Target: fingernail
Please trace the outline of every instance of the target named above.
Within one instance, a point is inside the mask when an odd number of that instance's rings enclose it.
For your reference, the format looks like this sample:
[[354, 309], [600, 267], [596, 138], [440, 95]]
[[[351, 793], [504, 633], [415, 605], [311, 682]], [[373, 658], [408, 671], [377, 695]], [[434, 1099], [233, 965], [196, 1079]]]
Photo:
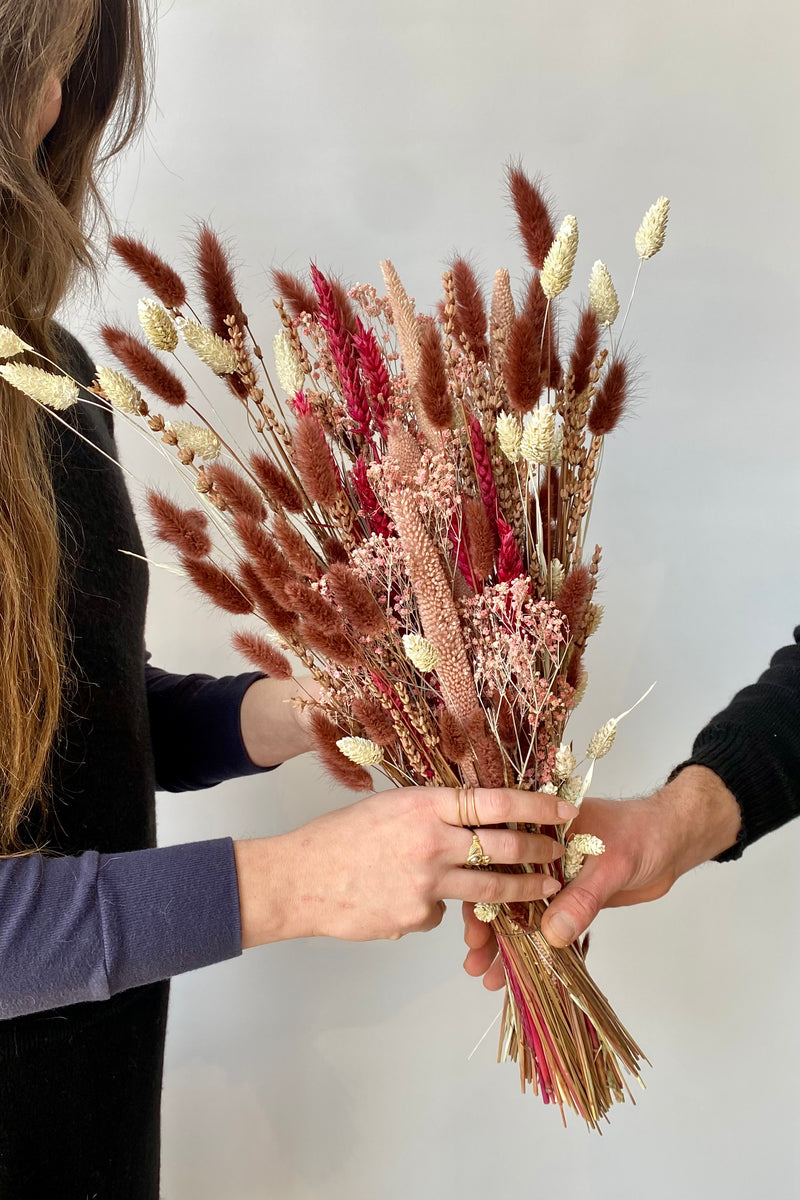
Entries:
[[553, 914], [548, 921], [545, 935], [548, 941], [567, 945], [573, 941], [577, 933], [576, 926], [570, 917], [563, 913], [559, 912]]
[[561, 885], [558, 880], [548, 876], [543, 882], [542, 887], [543, 896], [550, 896], [561, 890]]
[[557, 805], [557, 814], [560, 819], [565, 821], [577, 818], [579, 810], [573, 805], [565, 801], [559, 801]]

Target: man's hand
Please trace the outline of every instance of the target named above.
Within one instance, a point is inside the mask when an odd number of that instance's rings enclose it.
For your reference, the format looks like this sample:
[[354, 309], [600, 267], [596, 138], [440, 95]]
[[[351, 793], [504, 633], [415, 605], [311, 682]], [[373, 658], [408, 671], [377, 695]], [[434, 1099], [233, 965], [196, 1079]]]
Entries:
[[[607, 846], [604, 855], [588, 858], [577, 878], [551, 902], [542, 920], [542, 932], [551, 945], [563, 948], [586, 930], [602, 908], [638, 904], [663, 897], [681, 874], [727, 850], [736, 840], [742, 820], [738, 804], [718, 776], [706, 768], [692, 766], [683, 770], [672, 782], [650, 797], [621, 801], [587, 798], [569, 833], [588, 832], [600, 837]], [[478, 921], [469, 905], [464, 905], [465, 941], [470, 948], [463, 966], [470, 976], [484, 976], [484, 986], [493, 991], [504, 985], [504, 976], [491, 927]]]

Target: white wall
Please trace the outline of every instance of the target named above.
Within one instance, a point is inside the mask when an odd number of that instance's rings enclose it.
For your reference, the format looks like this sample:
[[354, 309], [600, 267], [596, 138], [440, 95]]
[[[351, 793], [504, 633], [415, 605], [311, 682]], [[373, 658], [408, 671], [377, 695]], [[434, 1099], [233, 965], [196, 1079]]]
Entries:
[[[658, 679], [656, 692], [626, 725], [598, 780], [609, 795], [632, 794], [656, 785], [687, 751], [699, 726], [760, 671], [800, 618], [797, 344], [800, 241], [797, 234], [798, 8], [788, 0], [541, 2], [299, 0], [293, 4], [172, 0], [159, 23], [158, 105], [146, 141], [124, 163], [112, 198], [116, 217], [177, 258], [194, 217], [209, 216], [238, 242], [245, 302], [267, 340], [274, 327], [266, 269], [275, 263], [301, 269], [310, 256], [354, 279], [378, 281], [377, 261], [390, 254], [420, 303], [433, 304], [443, 261], [454, 248], [474, 252], [483, 268], [522, 267], [500, 180], [509, 155], [544, 173], [563, 208], [582, 222], [578, 279], [603, 256], [624, 290], [633, 276], [632, 234], [645, 208], [662, 191], [674, 202], [668, 246], [646, 271], [629, 326], [646, 374], [637, 413], [608, 447], [593, 529], [605, 548], [606, 621], [591, 654], [592, 687], [573, 729], [578, 740]], [[619, 1109], [601, 1140], [517, 1094], [513, 1067], [495, 1066], [493, 1034], [469, 1063], [466, 1057], [497, 1011], [498, 1001], [464, 976], [457, 912], [434, 934], [371, 947], [315, 942], [274, 946], [174, 983], [164, 1104], [164, 1194], [167, 1200], [430, 1200], [498, 1194], [623, 1200], [796, 1195], [798, 1081], [797, 824], [757, 845], [740, 865], [700, 869], [658, 905], [606, 914], [597, 923], [590, 966], [655, 1065], [638, 1108]], [[344, 800], [307, 761], [209, 793], [158, 799], [162, 842], [278, 832]], [[240, 670], [220, 628], [179, 580], [155, 571], [148, 634], [155, 661], [175, 670]], [[130, 318], [140, 291], [115, 271], [102, 307]], [[123, 435], [124, 458], [141, 475], [162, 478], [151, 452]], [[73, 323], [95, 350], [97, 309]]]

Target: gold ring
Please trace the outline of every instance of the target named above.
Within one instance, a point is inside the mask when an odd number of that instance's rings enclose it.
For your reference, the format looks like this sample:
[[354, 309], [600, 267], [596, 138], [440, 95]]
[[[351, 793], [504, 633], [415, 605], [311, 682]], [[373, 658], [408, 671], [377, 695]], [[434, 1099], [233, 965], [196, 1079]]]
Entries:
[[483, 852], [483, 848], [477, 834], [473, 832], [473, 838], [466, 861], [467, 866], [474, 867], [484, 867], [490, 864], [491, 858]]
[[[468, 819], [467, 824], [470, 825], [480, 826], [480, 821], [477, 812], [475, 788], [473, 787], [468, 789], [467, 796], [467, 813]], [[469, 802], [471, 799], [474, 820], [470, 821], [469, 818]]]
[[464, 828], [464, 823], [461, 808], [461, 803], [462, 789], [456, 786], [455, 791], [455, 795], [457, 804], [458, 818], [458, 823], [460, 827]]

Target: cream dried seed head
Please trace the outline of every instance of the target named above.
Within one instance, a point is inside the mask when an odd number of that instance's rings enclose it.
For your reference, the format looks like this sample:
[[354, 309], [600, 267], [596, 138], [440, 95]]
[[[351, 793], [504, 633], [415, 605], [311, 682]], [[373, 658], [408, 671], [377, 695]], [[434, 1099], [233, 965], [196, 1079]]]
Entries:
[[588, 607], [584, 635], [586, 640], [595, 633], [601, 624], [604, 613], [604, 606], [599, 604], [590, 603]]
[[383, 759], [383, 748], [369, 739], [358, 737], [344, 737], [337, 740], [336, 744], [340, 751], [351, 761], [361, 766], [368, 767], [378, 765]]
[[52, 373], [31, 365], [19, 363], [9, 363], [0, 367], [0, 375], [12, 386], [38, 403], [55, 410], [64, 410], [76, 404], [79, 394], [78, 385], [65, 375]]
[[635, 236], [635, 244], [637, 253], [642, 260], [651, 258], [663, 247], [669, 214], [670, 204], [668, 198], [661, 196], [647, 211]]
[[596, 731], [589, 743], [587, 750], [587, 757], [595, 760], [604, 757], [612, 748], [615, 740], [618, 722], [613, 718]]
[[534, 410], [524, 427], [520, 445], [520, 453], [522, 458], [531, 465], [543, 465], [550, 462], [555, 434], [555, 415], [554, 410], [545, 404]]
[[575, 775], [561, 783], [558, 791], [559, 797], [574, 805], [579, 808], [582, 802], [582, 797], [584, 781], [582, 776]]
[[558, 788], [556, 784], [552, 782], [548, 782], [538, 787], [537, 790], [540, 794], [553, 795], [558, 795]]
[[0, 325], [0, 359], [9, 359], [27, 351], [32, 350], [32, 346], [25, 342], [9, 327]]
[[550, 564], [550, 593], [552, 597], [557, 596], [565, 580], [565, 570], [563, 565], [559, 559], [553, 558]]
[[142, 396], [137, 386], [123, 374], [107, 367], [99, 366], [97, 370], [97, 380], [105, 396], [115, 409], [129, 415], [138, 415], [142, 408]]
[[519, 460], [523, 433], [522, 426], [516, 417], [510, 414], [500, 413], [497, 418], [496, 427], [498, 442], [502, 453], [509, 462], [515, 463]]
[[208, 427], [187, 422], [177, 421], [168, 423], [167, 427], [174, 433], [178, 440], [179, 447], [188, 450], [206, 461], [210, 461], [219, 457], [221, 450], [220, 438]]
[[237, 355], [230, 343], [199, 323], [180, 317], [176, 322], [181, 335], [186, 343], [198, 356], [205, 363], [218, 375], [226, 375], [235, 373], [237, 369]]
[[555, 778], [560, 781], [565, 781], [571, 777], [576, 767], [577, 761], [570, 745], [566, 743], [562, 743], [556, 753], [553, 773]]
[[568, 882], [574, 880], [581, 870], [585, 857], [602, 855], [605, 851], [605, 844], [594, 835], [581, 833], [574, 836], [567, 844], [567, 848], [563, 860], [564, 879]]
[[552, 300], [565, 291], [571, 281], [578, 245], [578, 225], [575, 216], [567, 215], [564, 220], [545, 258], [540, 276], [540, 280], [543, 291], [548, 300]]
[[554, 464], [558, 464], [561, 460], [563, 441], [563, 425], [557, 423], [555, 426], [553, 440], [549, 456], [549, 461]]
[[474, 913], [477, 919], [485, 923], [491, 923], [499, 914], [501, 907], [500, 903], [490, 902], [481, 902], [474, 905]]
[[422, 635], [412, 634], [403, 635], [402, 641], [405, 654], [417, 669], [423, 672], [429, 672], [435, 669], [440, 660], [440, 652], [436, 646]]
[[585, 668], [580, 671], [574, 696], [572, 701], [571, 710], [573, 712], [581, 702], [585, 696], [588, 685], [589, 678], [588, 673]]
[[167, 352], [173, 352], [178, 344], [178, 333], [174, 322], [164, 307], [157, 301], [151, 298], [146, 298], [139, 301], [138, 308], [138, 313], [140, 325], [150, 345], [155, 349]]
[[620, 306], [618, 296], [609, 271], [605, 264], [601, 260], [597, 260], [594, 264], [590, 275], [588, 292], [590, 308], [601, 325], [609, 327], [614, 323], [619, 313]]
[[303, 389], [305, 378], [305, 373], [299, 361], [290, 337], [285, 330], [275, 336], [273, 345], [277, 373], [281, 387], [288, 396], [292, 396]]

